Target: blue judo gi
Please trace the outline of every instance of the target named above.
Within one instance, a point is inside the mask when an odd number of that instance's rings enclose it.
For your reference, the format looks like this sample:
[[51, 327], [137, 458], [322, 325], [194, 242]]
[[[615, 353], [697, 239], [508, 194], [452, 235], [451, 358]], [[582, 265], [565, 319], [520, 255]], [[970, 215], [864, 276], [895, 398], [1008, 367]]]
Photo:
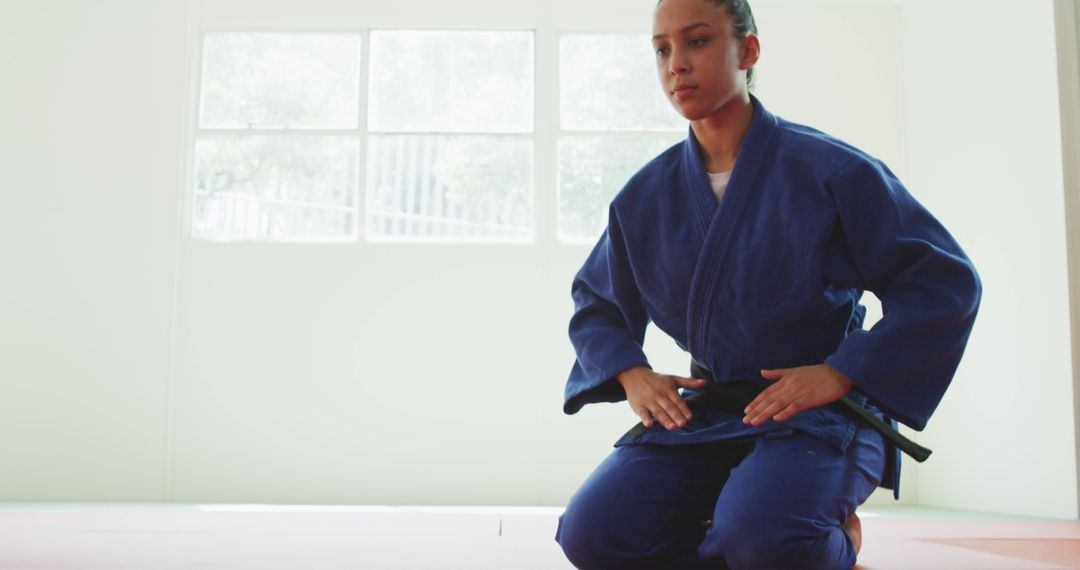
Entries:
[[[642, 348], [647, 325], [652, 321], [721, 382], [743, 380], [767, 386], [759, 370], [827, 363], [855, 383], [848, 396], [890, 422], [922, 431], [951, 381], [970, 335], [981, 296], [981, 282], [969, 259], [951, 235], [906, 189], [881, 161], [823, 132], [777, 118], [752, 95], [754, 114], [722, 200], [716, 202], [694, 133], [641, 168], [612, 201], [606, 230], [572, 282], [575, 311], [568, 328], [577, 356], [566, 387], [564, 411], [573, 415], [587, 403], [621, 401], [627, 397], [614, 375], [648, 362]], [[572, 497], [555, 536], [571, 561], [580, 568], [724, 568], [724, 560], [733, 568], [851, 568], [856, 552], [840, 526], [878, 485], [899, 494], [900, 454], [896, 448], [863, 423], [829, 408], [805, 410], [785, 422], [746, 426], [739, 417], [720, 411], [697, 412], [687, 426], [670, 432], [658, 422], [639, 436], [627, 435]], [[869, 330], [861, 328], [866, 309], [858, 302], [867, 289], [881, 299], [884, 317]]]

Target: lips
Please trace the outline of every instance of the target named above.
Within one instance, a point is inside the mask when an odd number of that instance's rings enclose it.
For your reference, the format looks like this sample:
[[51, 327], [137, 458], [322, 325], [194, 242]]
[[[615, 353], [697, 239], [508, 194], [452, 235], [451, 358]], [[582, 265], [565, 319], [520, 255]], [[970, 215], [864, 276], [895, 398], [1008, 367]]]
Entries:
[[677, 100], [681, 100], [689, 96], [696, 88], [695, 86], [685, 85], [677, 85], [671, 92], [673, 98]]

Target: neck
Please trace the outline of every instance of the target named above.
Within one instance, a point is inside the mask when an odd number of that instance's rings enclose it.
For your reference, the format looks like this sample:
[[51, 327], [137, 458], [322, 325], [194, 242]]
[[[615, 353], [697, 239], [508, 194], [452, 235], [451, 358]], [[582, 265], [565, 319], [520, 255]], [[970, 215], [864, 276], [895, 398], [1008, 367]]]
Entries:
[[733, 170], [739, 149], [752, 121], [754, 110], [748, 94], [744, 93], [739, 97], [727, 103], [710, 116], [691, 123], [693, 131], [701, 149], [703, 161], [707, 171], [712, 173], [727, 172]]

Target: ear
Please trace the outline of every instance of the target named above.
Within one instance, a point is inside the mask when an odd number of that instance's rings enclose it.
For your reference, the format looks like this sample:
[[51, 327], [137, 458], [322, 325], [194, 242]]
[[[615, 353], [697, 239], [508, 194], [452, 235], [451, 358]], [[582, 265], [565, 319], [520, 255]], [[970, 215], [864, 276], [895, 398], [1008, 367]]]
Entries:
[[758, 61], [760, 54], [760, 42], [756, 34], [751, 34], [744, 38], [741, 43], [742, 45], [741, 54], [740, 69], [746, 70], [755, 66]]

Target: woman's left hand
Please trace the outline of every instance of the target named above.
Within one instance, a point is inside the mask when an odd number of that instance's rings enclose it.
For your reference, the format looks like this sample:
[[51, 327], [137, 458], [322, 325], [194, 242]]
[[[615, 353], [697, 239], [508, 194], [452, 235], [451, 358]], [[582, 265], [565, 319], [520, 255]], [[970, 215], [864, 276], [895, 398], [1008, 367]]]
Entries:
[[765, 422], [769, 419], [779, 422], [789, 419], [801, 411], [812, 408], [823, 406], [838, 400], [852, 389], [853, 382], [834, 368], [824, 364], [785, 369], [761, 370], [762, 376], [774, 383], [759, 394], [745, 409], [744, 424], [756, 426]]

